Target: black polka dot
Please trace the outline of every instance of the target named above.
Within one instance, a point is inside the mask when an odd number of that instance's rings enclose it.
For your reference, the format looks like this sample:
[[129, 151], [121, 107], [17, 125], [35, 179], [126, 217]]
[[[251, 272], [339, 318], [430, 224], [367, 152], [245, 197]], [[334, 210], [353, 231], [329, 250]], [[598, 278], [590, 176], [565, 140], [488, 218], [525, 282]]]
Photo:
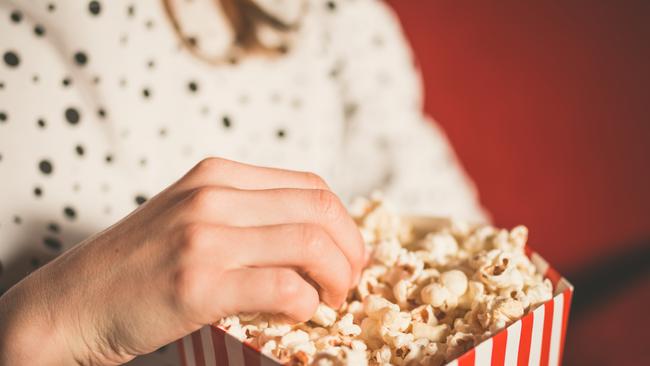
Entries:
[[57, 251], [61, 250], [62, 246], [61, 241], [56, 238], [48, 236], [43, 238], [43, 244], [47, 247], [53, 250]]
[[333, 1], [327, 1], [326, 4], [327, 9], [331, 11], [337, 10], [336, 9], [336, 3]]
[[276, 136], [280, 139], [282, 139], [286, 137], [286, 131], [282, 129], [280, 129], [276, 131]]
[[95, 75], [92, 80], [93, 84], [99, 84], [101, 81], [101, 77], [97, 75]]
[[65, 87], [67, 87], [71, 85], [72, 84], [72, 80], [68, 77], [64, 77], [66, 78], [62, 79], [62, 85]]
[[33, 190], [33, 194], [37, 197], [41, 197], [43, 193], [43, 191], [41, 187], [35, 187]]
[[153, 60], [149, 60], [147, 63], [147, 67], [148, 69], [152, 69], [155, 68], [155, 61]]
[[85, 52], [81, 51], [77, 51], [74, 55], [74, 60], [78, 66], [84, 66], [86, 65], [88, 61], [88, 57]]
[[0, 111], [0, 123], [3, 123], [7, 121], [8, 120], [8, 116], [7, 116], [6, 112], [2, 111]]
[[65, 206], [63, 212], [65, 216], [65, 217], [71, 220], [72, 220], [76, 219], [77, 215], [76, 210], [70, 206]]
[[75, 108], [74, 107], [70, 107], [65, 110], [65, 118], [67, 122], [73, 125], [75, 125], [79, 123], [80, 119], [80, 115], [79, 111]]
[[16, 216], [13, 217], [13, 222], [18, 225], [22, 223], [22, 219], [21, 217], [16, 215]]
[[99, 108], [97, 111], [98, 117], [102, 118], [102, 119], [106, 117], [107, 114], [104, 108]]
[[145, 26], [147, 29], [151, 29], [153, 28], [155, 24], [153, 20], [150, 19], [145, 22]]
[[53, 3], [49, 3], [47, 6], [47, 10], [50, 12], [54, 12], [56, 9], [56, 5]]
[[6, 51], [3, 56], [4, 61], [7, 66], [12, 67], [17, 67], [20, 63], [20, 58], [16, 52], [14, 51]]
[[83, 156], [85, 154], [85, 150], [83, 146], [79, 144], [75, 146], [75, 152], [78, 154], [76, 155]]
[[198, 85], [196, 81], [189, 81], [187, 85], [189, 91], [193, 93], [197, 92], [198, 90]]
[[128, 17], [133, 17], [135, 14], [135, 6], [133, 5], [129, 5], [127, 8], [127, 13]]
[[228, 129], [229, 128], [232, 126], [232, 123], [229, 116], [223, 116], [222, 119], [222, 123], [224, 127]]
[[141, 205], [147, 201], [147, 198], [145, 196], [141, 195], [137, 195], [135, 198], [135, 201], [137, 205]]
[[32, 81], [33, 83], [37, 83], [41, 80], [40, 79], [39, 75], [35, 74], [32, 77]]
[[42, 129], [46, 127], [46, 121], [44, 119], [40, 118], [37, 121], [37, 123], [38, 127]]
[[48, 224], [47, 229], [52, 232], [55, 233], [59, 233], [60, 231], [60, 227], [57, 223], [53, 222], [52, 222]]
[[23, 17], [22, 13], [18, 10], [15, 10], [11, 12], [10, 17], [11, 21], [15, 23], [20, 23]]
[[163, 128], [159, 129], [159, 136], [162, 137], [166, 137], [167, 135], [167, 130], [166, 128]]
[[151, 92], [149, 88], [143, 88], [142, 93], [143, 97], [146, 99], [150, 98], [152, 93]]
[[101, 11], [101, 4], [97, 1], [90, 1], [88, 5], [88, 9], [91, 14], [95, 16], [99, 15]]
[[45, 35], [45, 29], [42, 25], [38, 24], [34, 26], [34, 34], [39, 37]]
[[49, 160], [45, 159], [40, 161], [38, 166], [40, 171], [44, 174], [46, 175], [50, 175], [53, 171], [53, 166], [51, 162]]
[[105, 157], [105, 161], [107, 164], [111, 164], [113, 161], [113, 156], [111, 154], [107, 154]]

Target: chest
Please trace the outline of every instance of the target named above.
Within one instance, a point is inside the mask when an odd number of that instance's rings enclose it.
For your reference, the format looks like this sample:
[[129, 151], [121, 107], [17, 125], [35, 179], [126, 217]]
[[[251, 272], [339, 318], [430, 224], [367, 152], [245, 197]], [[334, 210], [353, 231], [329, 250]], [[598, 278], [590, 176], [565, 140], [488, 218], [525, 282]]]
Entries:
[[[200, 60], [184, 49], [158, 2], [139, 3], [133, 14], [125, 1], [117, 1], [102, 13], [102, 19], [83, 20], [84, 34], [65, 34], [66, 46], [72, 54], [80, 52], [86, 55], [88, 61], [80, 69], [88, 102], [105, 114], [102, 128], [107, 144], [127, 163], [124, 169], [132, 169], [134, 174], [145, 174], [166, 181], [181, 174], [204, 156], [219, 156], [256, 164], [315, 171], [327, 176], [334, 163], [343, 132], [343, 116], [338, 83], [333, 74], [337, 60], [327, 47], [327, 30], [315, 19], [307, 17], [290, 52], [283, 56], [271, 58], [257, 57], [245, 58], [234, 64], [210, 65]], [[149, 167], [143, 172], [142, 164]]]

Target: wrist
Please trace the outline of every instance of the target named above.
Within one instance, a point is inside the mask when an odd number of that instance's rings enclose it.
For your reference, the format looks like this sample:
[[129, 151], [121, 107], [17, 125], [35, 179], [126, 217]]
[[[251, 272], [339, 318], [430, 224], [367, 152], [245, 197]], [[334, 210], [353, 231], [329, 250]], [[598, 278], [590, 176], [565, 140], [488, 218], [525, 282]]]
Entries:
[[44, 300], [30, 290], [29, 277], [6, 292], [0, 299], [0, 347], [0, 365], [27, 364], [54, 365], [73, 365], [77, 363], [64, 336], [53, 320]]

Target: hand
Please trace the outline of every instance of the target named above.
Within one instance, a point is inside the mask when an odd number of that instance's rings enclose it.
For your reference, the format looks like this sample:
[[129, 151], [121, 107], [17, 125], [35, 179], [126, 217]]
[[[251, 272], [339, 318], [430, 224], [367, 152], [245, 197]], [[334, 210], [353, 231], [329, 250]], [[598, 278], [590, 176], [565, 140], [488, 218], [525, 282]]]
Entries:
[[119, 364], [154, 350], [225, 316], [242, 312], [264, 312], [281, 314], [296, 321], [306, 321], [313, 314], [320, 299], [334, 307], [340, 306], [359, 276], [364, 256], [364, 248], [359, 231], [339, 200], [322, 180], [314, 174], [250, 166], [222, 159], [210, 158], [201, 162], [182, 178], [115, 225], [76, 246], [14, 286], [0, 300], [0, 364]]

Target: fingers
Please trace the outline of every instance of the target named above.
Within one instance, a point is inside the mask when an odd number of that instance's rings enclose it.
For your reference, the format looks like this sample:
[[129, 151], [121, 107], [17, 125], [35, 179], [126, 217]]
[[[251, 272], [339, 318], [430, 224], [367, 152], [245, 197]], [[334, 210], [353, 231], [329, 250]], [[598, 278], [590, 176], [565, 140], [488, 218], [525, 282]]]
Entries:
[[352, 270], [350, 285], [359, 277], [364, 261], [364, 247], [360, 233], [355, 224], [337, 197], [329, 191], [323, 190], [287, 189], [253, 190], [247, 191], [232, 189], [208, 187], [196, 190], [180, 203], [183, 211], [195, 216], [195, 220], [231, 226], [248, 227], [277, 225], [291, 223], [295, 224], [304, 223], [321, 226], [335, 242], [347, 259]]
[[208, 158], [201, 161], [184, 176], [176, 185], [178, 189], [184, 190], [207, 186], [219, 186], [252, 190], [278, 188], [294, 188], [330, 190], [322, 178], [313, 173], [254, 166], [225, 159], [217, 158]]
[[[209, 242], [215, 255], [229, 258], [229, 265], [233, 268], [252, 267], [284, 267], [295, 268], [309, 277], [317, 286], [320, 291], [321, 299], [329, 305], [338, 308], [346, 298], [351, 279], [351, 268], [348, 260], [337, 245], [322, 227], [311, 224], [286, 224], [269, 226], [246, 228], [205, 225], [205, 234], [201, 235], [199, 239]], [[210, 246], [202, 245], [203, 249]]]
[[244, 312], [260, 312], [283, 315], [298, 322], [310, 320], [318, 305], [319, 299], [317, 291], [302, 278], [296, 271], [285, 268], [248, 268], [229, 271], [222, 275], [222, 285], [215, 297], [213, 304], [218, 304], [224, 314], [234, 314]]

